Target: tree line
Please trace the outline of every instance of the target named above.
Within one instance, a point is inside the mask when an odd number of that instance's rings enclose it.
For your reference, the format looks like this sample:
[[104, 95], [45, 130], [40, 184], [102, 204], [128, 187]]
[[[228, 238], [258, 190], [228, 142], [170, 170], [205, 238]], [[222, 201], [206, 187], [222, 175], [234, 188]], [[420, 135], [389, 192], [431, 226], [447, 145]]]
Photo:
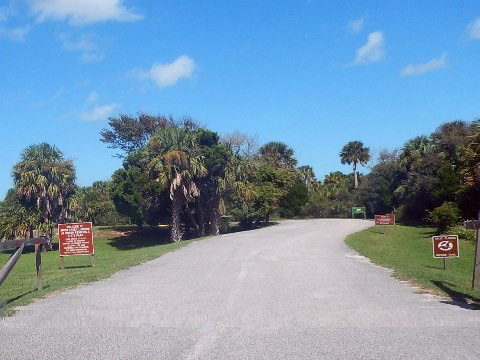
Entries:
[[[171, 241], [179, 241], [185, 237], [197, 237], [220, 234], [229, 220], [238, 221], [242, 227], [249, 228], [261, 222], [269, 222], [272, 216], [289, 217], [350, 217], [352, 206], [366, 206], [368, 216], [394, 212], [401, 222], [434, 222], [442, 231], [463, 219], [476, 217], [480, 192], [480, 123], [457, 121], [444, 124], [428, 136], [420, 136], [409, 141], [400, 149], [382, 152], [372, 161], [370, 151], [361, 141], [348, 142], [339, 153], [340, 163], [352, 165], [353, 173], [332, 172], [319, 181], [310, 165], [298, 166], [293, 149], [284, 143], [275, 141], [259, 146], [255, 138], [238, 132], [221, 137], [215, 132], [189, 118], [176, 119], [172, 117], [141, 114], [137, 116], [122, 115], [109, 119], [107, 127], [100, 132], [100, 140], [123, 160], [123, 166], [114, 173], [109, 181], [97, 182], [87, 188], [76, 185], [75, 166], [55, 146], [45, 143], [26, 147], [12, 171], [14, 186], [0, 204], [0, 239], [32, 236], [34, 230], [52, 235], [56, 223], [70, 221], [92, 221], [97, 225], [134, 224], [142, 227], [169, 223]], [[358, 173], [358, 166], [370, 166], [370, 172], [364, 176]]]

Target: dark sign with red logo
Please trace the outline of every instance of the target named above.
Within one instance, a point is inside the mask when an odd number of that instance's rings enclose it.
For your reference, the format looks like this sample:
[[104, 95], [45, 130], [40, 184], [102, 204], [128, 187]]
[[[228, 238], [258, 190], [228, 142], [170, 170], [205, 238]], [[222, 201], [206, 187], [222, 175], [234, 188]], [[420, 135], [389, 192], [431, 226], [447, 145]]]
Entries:
[[433, 258], [446, 258], [457, 257], [459, 256], [458, 237], [457, 235], [443, 235], [439, 236], [432, 236], [433, 248]]
[[384, 215], [375, 215], [375, 225], [395, 225], [395, 215], [393, 214], [388, 214]]
[[93, 236], [92, 225], [91, 221], [86, 223], [58, 224], [59, 248], [60, 256], [83, 255], [94, 255]]

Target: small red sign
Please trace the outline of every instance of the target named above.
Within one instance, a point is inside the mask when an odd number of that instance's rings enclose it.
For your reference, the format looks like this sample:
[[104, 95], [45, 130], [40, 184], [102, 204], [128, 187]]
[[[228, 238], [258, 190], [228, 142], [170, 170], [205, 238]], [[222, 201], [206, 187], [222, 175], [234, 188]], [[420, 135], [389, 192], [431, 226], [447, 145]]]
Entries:
[[433, 258], [446, 258], [457, 257], [459, 256], [458, 237], [457, 235], [443, 235], [439, 236], [432, 236], [433, 248]]
[[86, 223], [58, 224], [59, 248], [60, 256], [83, 255], [94, 255], [93, 236], [92, 225], [91, 221]]
[[384, 215], [375, 215], [375, 225], [395, 225], [395, 215], [393, 214], [388, 214]]

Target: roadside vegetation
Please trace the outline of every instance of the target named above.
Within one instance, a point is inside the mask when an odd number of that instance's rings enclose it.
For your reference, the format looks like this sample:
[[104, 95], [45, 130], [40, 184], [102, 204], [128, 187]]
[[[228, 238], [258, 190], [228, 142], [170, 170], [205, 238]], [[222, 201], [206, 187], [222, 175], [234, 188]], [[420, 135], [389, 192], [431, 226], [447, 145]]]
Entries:
[[480, 291], [472, 289], [472, 273], [474, 254], [474, 242], [466, 240], [459, 240], [459, 247], [460, 257], [449, 259], [447, 270], [443, 270], [443, 260], [432, 258], [432, 241], [431, 236], [435, 234], [436, 229], [430, 227], [416, 226], [397, 226], [377, 226], [358, 232], [347, 237], [346, 243], [362, 255], [367, 257], [374, 263], [394, 270], [394, 276], [399, 279], [407, 281], [433, 293], [448, 296], [457, 303], [466, 305], [473, 304], [480, 305]]
[[[90, 221], [97, 225], [128, 224], [155, 227], [160, 224], [169, 224], [171, 242], [226, 232], [229, 221], [236, 221], [244, 228], [251, 228], [274, 217], [292, 218], [351, 217], [351, 207], [365, 206], [368, 218], [376, 214], [395, 213], [398, 221], [405, 223], [430, 223], [441, 233], [461, 224], [464, 219], [476, 218], [480, 205], [480, 122], [453, 121], [442, 125], [430, 135], [415, 137], [399, 149], [381, 151], [375, 158], [361, 141], [350, 141], [339, 152], [339, 162], [352, 165], [353, 173], [332, 172], [319, 181], [310, 165], [298, 165], [293, 148], [279, 141], [272, 141], [260, 146], [255, 138], [238, 132], [222, 136], [192, 120], [143, 114], [136, 116], [123, 115], [109, 119], [107, 127], [100, 132], [100, 140], [123, 160], [123, 166], [107, 181], [100, 181], [86, 187], [75, 185], [75, 164], [53, 145], [47, 144], [32, 145], [26, 148], [13, 168], [14, 187], [0, 204], [0, 239], [31, 236], [34, 230], [39, 234], [53, 235], [58, 222]], [[358, 166], [368, 166], [370, 171], [365, 176], [358, 172]], [[472, 234], [461, 232], [466, 239]]]

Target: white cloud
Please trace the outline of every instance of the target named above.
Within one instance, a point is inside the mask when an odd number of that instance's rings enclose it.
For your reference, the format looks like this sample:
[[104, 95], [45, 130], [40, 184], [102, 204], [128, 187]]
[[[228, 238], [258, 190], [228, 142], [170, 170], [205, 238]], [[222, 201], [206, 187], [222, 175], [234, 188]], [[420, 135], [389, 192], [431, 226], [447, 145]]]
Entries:
[[385, 55], [385, 42], [384, 35], [382, 31], [378, 31], [369, 33], [367, 43], [358, 49], [356, 53], [356, 56], [352, 64], [353, 65], [366, 65], [372, 63], [378, 62], [384, 59]]
[[76, 39], [73, 39], [69, 36], [65, 34], [60, 34], [59, 38], [62, 43], [63, 49], [67, 51], [77, 51], [81, 53], [81, 58], [83, 62], [90, 62], [99, 61], [103, 60], [104, 56], [99, 50], [97, 45], [94, 41], [91, 36], [83, 35]]
[[175, 85], [181, 78], [189, 78], [192, 74], [196, 66], [194, 60], [186, 55], [182, 55], [171, 63], [167, 64], [159, 64], [157, 63], [153, 64], [151, 68], [145, 71], [141, 71], [137, 72], [140, 79], [149, 79], [155, 82], [161, 88]]
[[87, 105], [88, 104], [92, 104], [95, 103], [98, 99], [99, 97], [97, 92], [96, 91], [92, 91], [88, 96], [86, 100]]
[[26, 36], [30, 30], [30, 26], [20, 26], [11, 28], [5, 27], [0, 25], [0, 37], [8, 39], [14, 41], [21, 42], [25, 41]]
[[473, 40], [480, 39], [480, 17], [477, 17], [468, 27], [468, 37]]
[[352, 20], [348, 23], [347, 28], [352, 34], [354, 34], [360, 32], [363, 28], [365, 20], [365, 16], [361, 18]]
[[57, 20], [66, 20], [73, 25], [83, 25], [97, 22], [101, 22], [113, 20], [118, 21], [135, 21], [140, 20], [142, 16], [125, 7], [122, 0], [28, 0], [32, 11], [37, 17], [38, 22], [50, 19]]
[[98, 121], [105, 120], [112, 114], [114, 110], [118, 108], [118, 104], [106, 104], [104, 105], [97, 105], [88, 111], [80, 113], [79, 117], [80, 117], [81, 120], [90, 122], [94, 121]]
[[447, 66], [447, 54], [442, 54], [439, 58], [434, 58], [426, 63], [416, 64], [409, 64], [402, 70], [401, 75], [404, 76], [412, 76], [417, 75], [428, 72], [444, 68]]
[[27, 25], [21, 26], [10, 27], [5, 25], [10, 17], [16, 14], [16, 10], [12, 1], [11, 1], [5, 6], [0, 6], [0, 38], [5, 38], [14, 41], [21, 42], [25, 41], [25, 37], [31, 29], [31, 27]]

